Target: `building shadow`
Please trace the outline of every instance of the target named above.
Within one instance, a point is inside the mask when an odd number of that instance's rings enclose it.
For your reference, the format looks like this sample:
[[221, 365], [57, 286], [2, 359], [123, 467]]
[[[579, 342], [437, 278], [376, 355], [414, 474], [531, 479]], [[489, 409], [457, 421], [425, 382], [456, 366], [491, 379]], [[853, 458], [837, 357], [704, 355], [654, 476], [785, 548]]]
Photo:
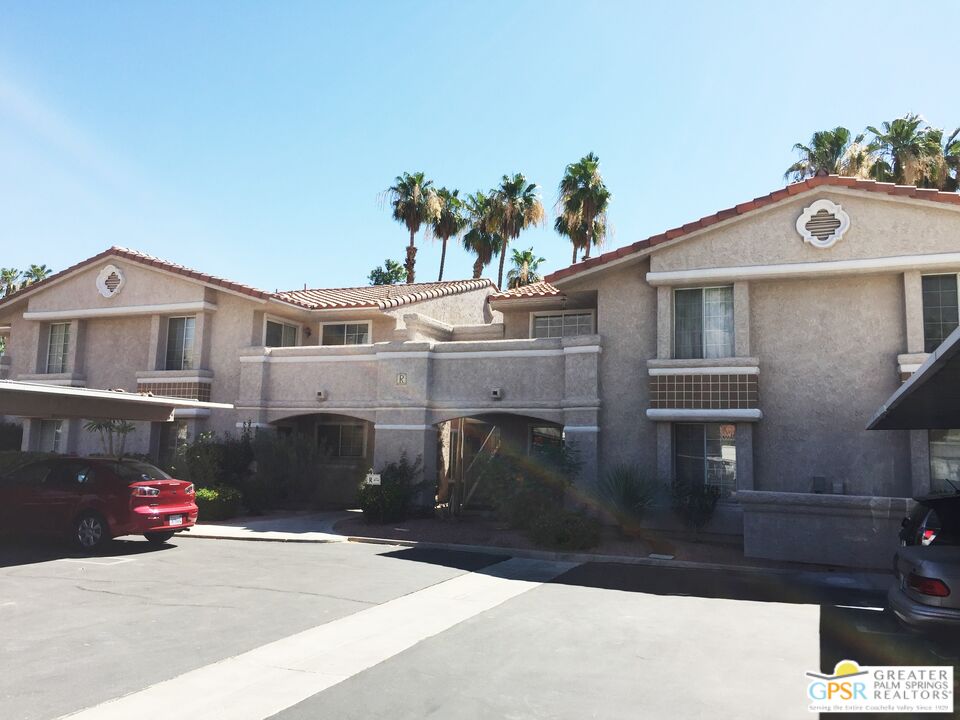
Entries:
[[15, 536], [0, 537], [0, 568], [28, 565], [64, 559], [89, 559], [96, 562], [98, 558], [119, 558], [173, 550], [175, 546], [169, 543], [154, 545], [144, 540], [115, 539], [105, 544], [103, 548], [94, 553], [86, 553], [76, 549], [69, 543], [58, 539]]

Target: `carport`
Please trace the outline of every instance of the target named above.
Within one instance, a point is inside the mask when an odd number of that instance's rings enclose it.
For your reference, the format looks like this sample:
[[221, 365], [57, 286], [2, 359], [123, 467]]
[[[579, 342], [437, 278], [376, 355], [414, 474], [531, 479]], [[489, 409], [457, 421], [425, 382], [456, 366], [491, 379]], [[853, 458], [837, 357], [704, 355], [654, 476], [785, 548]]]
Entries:
[[867, 428], [871, 430], [936, 429], [949, 429], [960, 428], [960, 328], [954, 330], [914, 373], [888, 399], [869, 422]]
[[233, 404], [206, 402], [190, 399], [159, 396], [111, 390], [103, 390], [6, 380], [0, 380], [0, 415], [16, 416], [30, 418], [97, 419], [108, 419], [134, 421], [169, 422], [174, 419], [174, 411], [180, 409], [233, 409]]

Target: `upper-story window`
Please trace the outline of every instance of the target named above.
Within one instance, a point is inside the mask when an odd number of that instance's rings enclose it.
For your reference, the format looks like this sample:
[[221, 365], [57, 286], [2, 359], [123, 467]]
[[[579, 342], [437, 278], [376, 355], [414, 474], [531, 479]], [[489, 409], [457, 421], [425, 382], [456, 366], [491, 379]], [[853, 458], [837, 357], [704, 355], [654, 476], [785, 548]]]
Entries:
[[265, 340], [264, 345], [267, 347], [287, 347], [297, 345], [298, 333], [299, 328], [295, 325], [284, 323], [277, 321], [267, 320], [265, 330]]
[[322, 327], [322, 345], [361, 345], [370, 343], [370, 325], [367, 321], [360, 323], [325, 323]]
[[67, 365], [69, 345], [70, 323], [54, 323], [49, 326], [48, 342], [45, 373], [67, 373]]
[[193, 368], [193, 352], [195, 332], [195, 317], [170, 317], [168, 323], [165, 370], [184, 370]]
[[958, 278], [956, 274], [922, 276], [923, 319], [925, 352], [929, 353], [934, 351], [958, 325]]
[[532, 320], [532, 338], [555, 338], [594, 334], [594, 315], [592, 311], [570, 311], [552, 313], [534, 314]]
[[732, 286], [674, 290], [674, 357], [680, 359], [721, 358], [734, 356], [734, 310]]

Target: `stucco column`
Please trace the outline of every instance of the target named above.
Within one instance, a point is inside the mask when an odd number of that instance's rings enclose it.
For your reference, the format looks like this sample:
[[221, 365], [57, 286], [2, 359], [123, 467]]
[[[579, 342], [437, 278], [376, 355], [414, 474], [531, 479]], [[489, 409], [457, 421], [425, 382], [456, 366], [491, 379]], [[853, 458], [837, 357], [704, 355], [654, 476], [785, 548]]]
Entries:
[[749, 283], [744, 281], [734, 282], [733, 289], [734, 313], [734, 332], [735, 356], [740, 357], [750, 357], [750, 292]]
[[673, 435], [671, 422], [657, 422], [656, 427], [656, 479], [662, 485], [669, 488], [673, 481]]
[[923, 312], [922, 287], [922, 279], [920, 271], [907, 271], [903, 275], [904, 285], [905, 320], [907, 343], [906, 353], [924, 353], [924, 345]]
[[150, 330], [148, 350], [148, 367], [143, 369], [150, 371], [163, 370], [161, 355], [164, 350], [165, 330], [162, 326], [161, 322], [162, 318], [159, 314], [154, 314], [150, 316]]
[[21, 451], [26, 452], [32, 451], [36, 449], [39, 443], [40, 423], [40, 419], [30, 419], [24, 418], [22, 421], [22, 431]]
[[572, 499], [577, 506], [582, 506], [587, 499], [596, 497], [598, 477], [599, 445], [599, 427], [565, 425], [564, 431], [565, 441], [576, 449], [577, 457], [581, 465], [579, 474], [575, 480], [575, 485], [580, 492], [573, 493]]
[[737, 423], [735, 444], [736, 450], [736, 490], [756, 490], [756, 485], [754, 475], [753, 441], [753, 423]]
[[657, 359], [670, 359], [672, 355], [673, 315], [673, 288], [661, 285], [657, 289]]
[[[404, 452], [412, 464], [419, 455], [422, 461], [422, 473], [423, 489], [413, 497], [413, 505], [423, 510], [433, 509], [434, 497], [433, 493], [438, 480], [437, 464], [438, 456], [438, 430], [435, 426], [419, 423], [405, 424], [379, 421], [382, 413], [378, 413], [378, 420], [374, 427], [375, 431], [375, 444], [373, 458], [374, 471], [378, 472], [389, 463], [398, 461]], [[383, 419], [389, 420], [390, 413], [386, 412]]]
[[66, 371], [78, 375], [83, 375], [84, 367], [85, 322], [81, 320], [75, 319], [69, 323], [69, 341], [67, 351]]
[[931, 490], [929, 441], [929, 432], [925, 429], [909, 431], [910, 441], [910, 461], [912, 494], [916, 497], [929, 494]]
[[200, 312], [196, 314], [195, 325], [195, 332], [193, 352], [194, 366], [195, 369], [209, 369], [210, 355], [211, 335], [213, 314], [210, 312]]

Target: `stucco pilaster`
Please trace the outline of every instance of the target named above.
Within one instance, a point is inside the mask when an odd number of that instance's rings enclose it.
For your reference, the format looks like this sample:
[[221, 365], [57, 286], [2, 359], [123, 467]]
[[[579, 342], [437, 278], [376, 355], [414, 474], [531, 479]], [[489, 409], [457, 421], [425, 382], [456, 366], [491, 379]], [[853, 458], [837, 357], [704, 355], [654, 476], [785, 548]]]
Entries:
[[927, 429], [909, 430], [910, 442], [910, 460], [912, 493], [915, 498], [931, 493], [929, 441], [929, 433]]
[[672, 424], [665, 422], [658, 422], [656, 425], [656, 477], [658, 482], [663, 485], [669, 487], [673, 480], [673, 441]]
[[922, 292], [922, 277], [920, 271], [908, 271], [903, 274], [904, 288], [904, 303], [907, 344], [906, 353], [924, 353], [923, 307]]
[[753, 490], [757, 489], [755, 484], [753, 454], [753, 423], [736, 423], [736, 490]]
[[195, 332], [193, 352], [194, 363], [193, 367], [197, 369], [208, 369], [210, 361], [210, 354], [213, 314], [210, 312], [201, 312], [196, 314], [195, 325]]
[[733, 289], [734, 313], [734, 332], [735, 356], [740, 357], [747, 357], [751, 356], [750, 345], [750, 292], [749, 283], [744, 281], [734, 282]]
[[673, 289], [668, 286], [659, 286], [657, 290], [657, 359], [668, 359], [672, 358], [673, 312]]
[[378, 421], [374, 427], [376, 439], [374, 448], [373, 467], [375, 471], [379, 471], [389, 463], [398, 461], [404, 452], [412, 463], [419, 456], [422, 461], [422, 489], [413, 499], [414, 506], [423, 509], [433, 508], [434, 492], [438, 478], [438, 430], [435, 426], [422, 423], [403, 424], [391, 422], [390, 411], [377, 413]]
[[85, 353], [84, 349], [86, 324], [84, 320], [75, 319], [70, 322], [69, 333], [69, 340], [67, 356], [67, 370], [77, 375], [83, 375], [84, 371], [84, 361]]
[[145, 370], [153, 371], [163, 369], [161, 353], [164, 351], [164, 331], [161, 321], [161, 316], [157, 314], [150, 315], [150, 330], [148, 350], [148, 366]]

